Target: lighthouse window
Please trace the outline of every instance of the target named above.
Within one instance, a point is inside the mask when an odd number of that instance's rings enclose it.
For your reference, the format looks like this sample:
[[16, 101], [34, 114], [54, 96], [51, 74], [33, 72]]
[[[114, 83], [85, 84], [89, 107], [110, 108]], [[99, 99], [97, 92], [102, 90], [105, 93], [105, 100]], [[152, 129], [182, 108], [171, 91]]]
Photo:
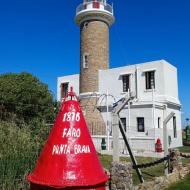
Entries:
[[100, 8], [100, 3], [95, 1], [93, 3], [93, 8], [98, 9]]
[[88, 68], [89, 64], [89, 55], [88, 54], [84, 54], [83, 57], [83, 68]]
[[88, 26], [88, 22], [85, 22], [84, 24], [84, 28], [87, 28]]

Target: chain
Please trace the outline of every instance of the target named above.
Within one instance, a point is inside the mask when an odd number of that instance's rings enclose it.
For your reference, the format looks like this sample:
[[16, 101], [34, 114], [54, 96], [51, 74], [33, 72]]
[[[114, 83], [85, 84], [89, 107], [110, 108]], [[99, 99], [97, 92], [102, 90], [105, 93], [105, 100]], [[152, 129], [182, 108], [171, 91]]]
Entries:
[[152, 161], [154, 162], [144, 163], [134, 166], [133, 164], [133, 169], [138, 168], [147, 168], [153, 166], [154, 166], [161, 163], [170, 159], [170, 157], [168, 154], [167, 156], [162, 158], [158, 160]]
[[184, 158], [190, 158], [190, 154], [181, 153], [180, 151], [180, 156]]

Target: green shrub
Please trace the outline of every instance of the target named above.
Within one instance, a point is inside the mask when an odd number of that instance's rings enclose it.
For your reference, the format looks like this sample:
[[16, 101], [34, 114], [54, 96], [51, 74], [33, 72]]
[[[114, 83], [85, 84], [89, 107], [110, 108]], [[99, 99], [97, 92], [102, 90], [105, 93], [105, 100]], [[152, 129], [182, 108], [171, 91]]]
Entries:
[[34, 118], [39, 118], [43, 120], [52, 122], [54, 118], [54, 105], [52, 93], [48, 90], [48, 86], [40, 81], [40, 80], [31, 74], [29, 73], [23, 72], [18, 74], [15, 73], [11, 73], [0, 75], [0, 119], [8, 121], [12, 120], [15, 122], [20, 124], [24, 122], [27, 123]]
[[0, 127], [0, 190], [24, 190], [28, 189], [28, 185], [26, 181], [26, 177], [32, 170], [34, 166], [43, 145], [46, 138], [47, 138], [49, 131], [49, 127], [42, 124], [37, 121], [34, 121], [36, 127], [36, 131], [31, 131], [30, 126], [26, 126], [21, 128], [13, 123], [0, 122]]

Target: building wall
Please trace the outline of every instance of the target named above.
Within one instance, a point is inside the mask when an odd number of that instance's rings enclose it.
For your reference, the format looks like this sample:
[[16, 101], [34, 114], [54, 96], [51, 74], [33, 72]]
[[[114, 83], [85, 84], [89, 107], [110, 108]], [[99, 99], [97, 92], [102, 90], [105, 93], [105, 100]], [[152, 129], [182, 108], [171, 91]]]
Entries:
[[177, 71], [176, 67], [175, 67], [172, 65], [168, 63], [163, 65], [164, 67], [164, 78], [165, 86], [164, 84], [165, 90], [164, 88], [165, 93], [164, 93], [166, 97], [167, 101], [176, 102], [174, 103], [180, 104], [179, 100], [178, 91], [178, 80]]
[[[98, 75], [99, 69], [108, 69], [109, 67], [109, 28], [107, 24], [101, 21], [89, 21], [82, 24], [81, 23], [80, 29], [81, 33], [80, 38], [81, 36], [80, 47], [80, 93], [93, 92], [97, 92], [99, 87], [98, 86], [99, 77]], [[88, 68], [84, 68], [83, 63], [84, 55], [87, 55], [88, 59]]]
[[[126, 93], [123, 93], [122, 82], [122, 75], [127, 74], [131, 74], [131, 91], [136, 92], [136, 83], [138, 88], [138, 100], [142, 102], [152, 101], [152, 97], [153, 95], [152, 90], [145, 90], [145, 78], [144, 71], [148, 71], [154, 69], [156, 70], [155, 75], [156, 88], [154, 94], [156, 101], [164, 102], [168, 100], [176, 104], [180, 104], [178, 96], [177, 70], [177, 69], [165, 61], [161, 60], [162, 61], [157, 61], [140, 64], [134, 65], [105, 70], [99, 70], [99, 93], [102, 94], [108, 93], [114, 96], [115, 100], [117, 100], [126, 95]], [[58, 78], [57, 85], [57, 99], [60, 100], [60, 84], [65, 82], [69, 82], [69, 84], [74, 86], [76, 92], [79, 94], [79, 74], [75, 75], [71, 75]], [[135, 72], [138, 67], [138, 81], [136, 82], [136, 76]], [[110, 103], [113, 102], [113, 98], [109, 98]]]
[[57, 82], [57, 100], [60, 101], [61, 101], [61, 84], [65, 83], [69, 83], [69, 90], [71, 86], [75, 88], [74, 89], [75, 93], [79, 95], [79, 74], [75, 74], [77, 75], [72, 75], [60, 77], [58, 77]]
[[117, 100], [127, 93], [123, 93], [122, 82], [122, 75], [131, 74], [131, 91], [135, 93], [137, 96], [138, 101], [143, 102], [152, 101], [153, 95], [152, 90], [146, 90], [145, 83], [145, 72], [155, 70], [155, 92], [154, 90], [155, 101], [160, 101], [164, 102], [170, 99], [172, 103], [180, 104], [178, 97], [177, 71], [177, 69], [162, 59], [161, 61], [155, 61], [141, 64], [133, 65], [122, 67], [106, 70], [100, 70], [99, 75], [99, 92], [104, 94], [108, 90], [109, 94], [112, 94]]
[[[133, 108], [133, 105], [130, 109], [131, 116], [130, 119], [130, 127], [128, 124], [128, 108], [126, 107], [120, 114], [120, 118], [126, 118], [127, 131], [126, 134], [130, 141], [133, 145], [133, 149], [137, 150], [141, 150], [143, 149], [151, 151], [154, 151], [154, 145], [159, 137], [163, 146], [163, 129], [164, 111], [164, 107], [158, 107], [154, 108], [154, 112], [153, 113], [153, 109], [152, 105], [145, 105], [143, 108], [141, 104], [141, 107]], [[167, 114], [165, 115], [169, 115], [172, 111], [173, 113], [174, 111], [177, 122], [176, 121], [177, 133], [177, 138], [174, 137], [173, 121], [173, 117], [168, 123], [167, 126], [168, 132], [168, 136], [171, 136], [171, 143], [170, 148], [178, 147], [182, 146], [182, 141], [181, 120], [181, 111], [176, 109], [167, 108]], [[144, 117], [144, 122], [145, 132], [138, 132], [137, 129], [137, 117]], [[106, 112], [103, 112], [103, 117], [106, 123]], [[158, 116], [160, 119], [160, 125], [158, 128]], [[150, 146], [147, 145], [146, 148], [144, 145], [148, 143], [150, 143]], [[146, 141], [143, 144], [142, 141]], [[111, 119], [111, 117], [108, 118]], [[121, 133], [120, 136], [121, 138]]]
[[171, 146], [169, 147], [177, 147], [182, 146], [182, 135], [181, 120], [181, 111], [179, 110], [177, 110], [169, 108], [168, 107], [167, 112], [168, 114], [172, 112], [176, 113], [175, 114], [176, 119], [177, 133], [177, 138], [174, 138], [173, 122], [173, 119], [170, 120], [167, 125], [168, 131], [168, 136], [171, 136], [172, 140], [171, 138]]
[[137, 96], [140, 102], [141, 101], [151, 101], [152, 99], [152, 90], [146, 90], [145, 81], [145, 72], [151, 71], [155, 71], [155, 90], [154, 94], [155, 98], [157, 96], [163, 95], [165, 93], [164, 90], [164, 83], [163, 70], [164, 70], [163, 66], [163, 62], [161, 61], [153, 61], [155, 62], [150, 62], [143, 64], [138, 64], [137, 67], [138, 79], [137, 84], [138, 82], [138, 89]]
[[[125, 108], [120, 114], [120, 118], [125, 117], [128, 129], [127, 135], [130, 136], [131, 142], [133, 144], [133, 148], [135, 147], [141, 149], [148, 149], [152, 146], [152, 152], [154, 148], [154, 144], [159, 137], [163, 144], [163, 130], [164, 110], [164, 106], [168, 104], [167, 114], [174, 112], [177, 120], [177, 138], [173, 138], [173, 119], [168, 124], [168, 135], [172, 137], [171, 147], [177, 147], [182, 146], [181, 123], [181, 113], [180, 102], [178, 98], [177, 70], [177, 69], [165, 61], [161, 60], [142, 64], [133, 65], [122, 67], [106, 70], [99, 70], [99, 95], [105, 94], [99, 99], [99, 106], [103, 107], [102, 115], [105, 123], [109, 120], [109, 125], [111, 126], [112, 117], [111, 116], [111, 107], [113, 103], [117, 101], [123, 97], [128, 93], [123, 93], [122, 79], [122, 75], [129, 74], [131, 75], [131, 91], [137, 94], [137, 98], [133, 102], [131, 106], [130, 113], [130, 125], [129, 123], [128, 116], [129, 114], [127, 105]], [[69, 82], [74, 85], [76, 93], [79, 93], [79, 75], [71, 75], [73, 76], [60, 77], [58, 80], [58, 100], [59, 98], [60, 90], [59, 86], [63, 81]], [[145, 71], [155, 70], [155, 82], [156, 87], [154, 92], [151, 90], [146, 90], [145, 85]], [[137, 117], [145, 117], [145, 132], [137, 132]], [[109, 94], [108, 99], [109, 111], [110, 112], [106, 113], [106, 94]], [[158, 128], [158, 117], [160, 117], [160, 128]], [[152, 144], [149, 147], [148, 144]], [[145, 143], [147, 145], [145, 148]], [[143, 145], [142, 140], [144, 143]]]

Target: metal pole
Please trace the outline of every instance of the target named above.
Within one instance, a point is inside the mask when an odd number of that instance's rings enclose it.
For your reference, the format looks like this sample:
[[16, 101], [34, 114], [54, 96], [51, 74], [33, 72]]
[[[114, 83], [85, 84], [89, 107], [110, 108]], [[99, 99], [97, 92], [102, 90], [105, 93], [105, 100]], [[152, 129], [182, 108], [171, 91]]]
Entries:
[[130, 144], [131, 142], [131, 137], [130, 139], [131, 133], [131, 106], [130, 108], [131, 105], [129, 100], [128, 105], [128, 139]]
[[[130, 131], [131, 118], [130, 120], [131, 115], [130, 110], [131, 112], [130, 107], [130, 100], [128, 103], [128, 128]], [[130, 90], [128, 88], [128, 94], [130, 94]]]
[[[164, 108], [164, 114], [163, 129], [163, 140], [164, 152], [164, 156], [167, 156], [168, 154], [168, 138], [167, 129], [167, 125], [165, 121], [164, 123], [166, 116], [167, 118], [167, 105], [165, 105]], [[169, 174], [168, 173], [168, 163], [166, 160], [164, 163], [165, 171], [165, 175]]]
[[[164, 153], [164, 157], [168, 155], [169, 154], [168, 147], [169, 149], [168, 142], [168, 137], [167, 124], [170, 120], [175, 114], [176, 113], [172, 112], [168, 115], [167, 114], [167, 106], [166, 104], [164, 110], [164, 114], [163, 129], [163, 137]], [[165, 161], [165, 174], [166, 176], [169, 172], [169, 162], [167, 161]]]
[[109, 152], [110, 148], [110, 143], [109, 134], [109, 130], [108, 117], [109, 108], [108, 105], [108, 91], [107, 89], [106, 98], [106, 122], [107, 136], [107, 149]]
[[154, 128], [154, 138], [156, 143], [156, 133], [155, 120], [155, 101], [154, 97], [155, 99], [154, 94], [154, 88], [152, 85], [152, 124]]
[[125, 144], [127, 147], [131, 160], [133, 164], [133, 166], [135, 166], [135, 169], [139, 179], [142, 184], [144, 181], [142, 174], [140, 169], [136, 167], [137, 166], [137, 162], [134, 156], [129, 144], [125, 133], [123, 124], [120, 118], [119, 117], [119, 121], [120, 123], [119, 128], [124, 140]]
[[[120, 131], [123, 137], [125, 144], [126, 145], [130, 156], [134, 166], [137, 166], [137, 162], [132, 152], [126, 136], [124, 129], [123, 122], [122, 124], [120, 117], [119, 119], [119, 114], [121, 111], [129, 101], [133, 99], [135, 97], [130, 97], [130, 94], [129, 97], [125, 97], [125, 98], [121, 105], [119, 105], [112, 111], [113, 121], [113, 132], [114, 130], [113, 137], [114, 144], [113, 155], [113, 161], [119, 161], [119, 133], [118, 126], [119, 126]], [[139, 168], [135, 167], [135, 169], [139, 178], [140, 182], [143, 183], [144, 181], [143, 177]], [[120, 123], [122, 125], [119, 125], [119, 121]]]
[[113, 132], [113, 161], [118, 162], [119, 162], [119, 129], [118, 125], [119, 125], [118, 119], [118, 115], [115, 113], [113, 113], [112, 116], [112, 124], [113, 128], [112, 126]]

